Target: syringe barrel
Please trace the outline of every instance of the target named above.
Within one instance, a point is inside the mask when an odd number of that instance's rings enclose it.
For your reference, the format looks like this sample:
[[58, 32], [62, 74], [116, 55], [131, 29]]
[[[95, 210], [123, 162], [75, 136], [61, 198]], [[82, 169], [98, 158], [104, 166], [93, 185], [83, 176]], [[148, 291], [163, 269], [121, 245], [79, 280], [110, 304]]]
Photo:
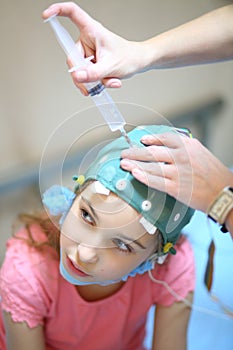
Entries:
[[111, 131], [122, 130], [122, 128], [126, 123], [122, 115], [116, 106], [114, 102], [111, 97], [105, 89], [103, 89], [100, 93], [95, 95], [91, 97], [111, 130]]
[[[71, 60], [74, 66], [79, 67], [83, 67], [85, 66], [90, 63], [84, 58], [82, 54], [79, 50], [75, 43], [75, 42], [68, 32], [61, 24], [56, 16], [52, 16], [47, 20], [50, 24], [55, 34], [58, 41], [66, 54]], [[90, 83], [86, 84], [87, 89], [89, 90], [94, 87], [97, 83], [98, 82], [93, 82], [95, 83]]]
[[[111, 97], [105, 89], [100, 80], [95, 82], [87, 83], [84, 84], [88, 91], [95, 104], [104, 118], [108, 125], [111, 131], [122, 130], [126, 123], [124, 119]], [[74, 41], [68, 32], [60, 23], [56, 16], [53, 16], [48, 19], [48, 21], [54, 31], [58, 41], [68, 57], [70, 58], [74, 66], [79, 67], [83, 67], [87, 65], [92, 63], [83, 57], [82, 53], [79, 50]]]
[[[107, 123], [111, 131], [121, 130], [126, 123], [123, 117], [120, 112], [117, 108], [112, 98], [105, 89], [103, 85], [100, 81], [95, 81], [97, 82], [85, 83], [84, 85], [87, 89], [92, 99]], [[70, 53], [70, 57], [73, 63], [78, 67], [85, 66], [92, 63], [84, 59], [81, 55], [75, 46]]]

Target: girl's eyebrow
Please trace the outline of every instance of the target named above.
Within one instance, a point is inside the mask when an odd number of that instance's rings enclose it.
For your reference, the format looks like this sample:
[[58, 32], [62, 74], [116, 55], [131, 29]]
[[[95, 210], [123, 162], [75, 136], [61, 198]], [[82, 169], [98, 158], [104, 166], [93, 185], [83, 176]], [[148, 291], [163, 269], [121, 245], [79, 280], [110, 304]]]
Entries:
[[96, 213], [89, 200], [81, 195], [81, 199], [84, 201], [91, 211], [92, 214], [97, 221], [99, 220], [98, 215]]
[[122, 235], [124, 234], [122, 234], [117, 235], [121, 238], [130, 242], [133, 244], [134, 243], [139, 246], [139, 247], [143, 249], [148, 249], [137, 240], [133, 240], [132, 238]]

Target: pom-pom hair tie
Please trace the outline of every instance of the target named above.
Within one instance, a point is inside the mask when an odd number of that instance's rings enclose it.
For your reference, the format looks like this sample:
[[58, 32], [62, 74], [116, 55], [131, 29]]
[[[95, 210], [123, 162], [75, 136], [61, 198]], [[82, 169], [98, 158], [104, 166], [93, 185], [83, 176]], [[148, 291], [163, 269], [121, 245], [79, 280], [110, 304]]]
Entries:
[[62, 224], [72, 204], [75, 197], [76, 197], [75, 193], [67, 188], [58, 185], [54, 185], [45, 192], [42, 197], [42, 201], [52, 216], [56, 216], [61, 215], [61, 217], [58, 224]]

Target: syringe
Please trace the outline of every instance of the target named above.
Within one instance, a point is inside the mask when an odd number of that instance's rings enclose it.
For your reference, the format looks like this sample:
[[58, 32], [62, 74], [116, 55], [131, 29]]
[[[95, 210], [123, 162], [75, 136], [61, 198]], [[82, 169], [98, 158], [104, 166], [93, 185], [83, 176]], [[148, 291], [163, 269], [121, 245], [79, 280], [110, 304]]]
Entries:
[[[89, 83], [84, 84], [88, 91], [95, 104], [104, 118], [110, 129], [112, 131], [120, 130], [121, 133], [124, 137], [129, 145], [132, 146], [132, 144], [124, 128], [126, 123], [122, 115], [111, 97], [106, 90], [103, 84], [99, 81], [95, 82]], [[44, 22], [49, 22], [51, 26], [54, 31], [58, 41], [68, 57], [70, 58], [75, 67], [83, 67], [91, 63], [89, 58], [85, 59], [79, 51], [74, 41], [68, 32], [60, 23], [56, 15], [53, 15]]]

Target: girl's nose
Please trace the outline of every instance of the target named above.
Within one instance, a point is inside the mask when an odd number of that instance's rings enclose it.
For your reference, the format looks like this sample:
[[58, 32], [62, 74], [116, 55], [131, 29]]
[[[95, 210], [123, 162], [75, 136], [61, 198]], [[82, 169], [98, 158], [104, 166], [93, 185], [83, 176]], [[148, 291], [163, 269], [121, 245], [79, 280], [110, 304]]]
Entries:
[[77, 251], [78, 256], [79, 260], [85, 263], [95, 263], [97, 260], [98, 259], [96, 249], [92, 247], [81, 244], [79, 244]]

